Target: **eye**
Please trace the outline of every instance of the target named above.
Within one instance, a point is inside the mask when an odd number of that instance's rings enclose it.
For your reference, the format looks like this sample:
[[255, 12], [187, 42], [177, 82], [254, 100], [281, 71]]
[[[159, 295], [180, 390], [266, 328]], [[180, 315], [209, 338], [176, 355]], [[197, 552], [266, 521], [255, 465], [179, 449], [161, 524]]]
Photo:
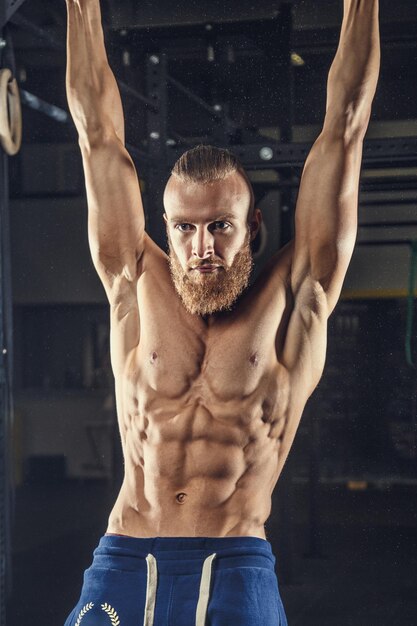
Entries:
[[230, 227], [230, 224], [228, 222], [222, 221], [218, 221], [214, 222], [214, 227], [219, 230], [225, 231], [226, 230]]
[[178, 224], [174, 227], [180, 230], [180, 232], [187, 232], [191, 230], [192, 226], [191, 224], [185, 223], [181, 223], [183, 224]]

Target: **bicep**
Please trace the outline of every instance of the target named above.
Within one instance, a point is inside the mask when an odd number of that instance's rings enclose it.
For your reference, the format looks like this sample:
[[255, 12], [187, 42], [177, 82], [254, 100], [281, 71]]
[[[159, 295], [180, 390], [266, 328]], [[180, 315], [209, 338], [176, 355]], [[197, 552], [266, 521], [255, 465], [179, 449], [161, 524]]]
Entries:
[[343, 282], [353, 251], [357, 230], [358, 191], [362, 148], [362, 142], [358, 140], [347, 142], [341, 137], [333, 136], [323, 132], [315, 143], [306, 161], [301, 180], [295, 215], [295, 241], [291, 275], [291, 287], [296, 294], [307, 273], [322, 285], [327, 295], [329, 313], [332, 311], [340, 295]]
[[113, 276], [125, 275], [128, 280], [134, 280], [136, 273], [138, 260], [143, 252], [144, 238], [144, 217], [141, 194], [136, 170], [130, 156], [118, 138], [114, 134], [93, 146], [81, 146], [88, 204], [88, 238], [92, 259], [101, 279], [109, 285]]
[[327, 339], [327, 302], [326, 295], [319, 283], [307, 277], [300, 286], [297, 294], [292, 299], [292, 303], [288, 311], [285, 329], [278, 358], [288, 371], [291, 378], [292, 391], [295, 396], [307, 400], [317, 385], [323, 372], [326, 357]]
[[295, 244], [295, 239], [292, 239], [273, 256], [270, 262], [270, 268], [277, 277], [284, 288], [285, 305], [277, 331], [275, 348], [278, 361], [283, 365], [288, 372], [291, 379], [291, 392], [296, 401], [303, 403], [311, 394], [318, 383], [324, 369], [327, 341], [327, 322], [329, 314], [327, 295], [319, 281], [315, 280], [306, 270], [303, 279], [297, 281], [297, 291], [293, 289], [294, 280], [292, 274], [294, 264]]

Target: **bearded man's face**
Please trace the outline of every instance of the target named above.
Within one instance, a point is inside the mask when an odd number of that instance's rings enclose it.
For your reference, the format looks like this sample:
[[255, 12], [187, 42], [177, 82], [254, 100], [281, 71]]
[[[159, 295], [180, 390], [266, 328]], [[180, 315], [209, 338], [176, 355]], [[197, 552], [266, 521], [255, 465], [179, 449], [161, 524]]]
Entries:
[[[230, 308], [248, 284], [253, 264], [249, 232], [242, 247], [237, 252], [229, 268], [222, 261], [214, 256], [203, 260], [195, 260], [188, 269], [183, 268], [169, 240], [169, 262], [171, 274], [176, 290], [186, 308], [190, 313], [204, 315], [210, 314]], [[214, 264], [216, 268], [210, 271], [203, 269], [209, 267]]]
[[253, 264], [250, 242], [255, 236], [260, 223], [260, 210], [256, 210], [252, 227], [247, 221], [251, 198], [247, 183], [237, 170], [224, 179], [210, 183], [187, 183], [172, 177], [168, 181], [164, 195], [165, 215], [169, 248], [169, 264], [174, 285], [185, 307], [190, 313], [205, 315], [229, 309], [248, 284]]

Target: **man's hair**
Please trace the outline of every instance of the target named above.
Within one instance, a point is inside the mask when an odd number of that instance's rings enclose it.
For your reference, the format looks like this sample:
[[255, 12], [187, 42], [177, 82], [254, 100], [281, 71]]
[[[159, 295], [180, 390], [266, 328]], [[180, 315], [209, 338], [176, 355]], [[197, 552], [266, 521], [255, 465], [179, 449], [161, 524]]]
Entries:
[[255, 199], [253, 189], [250, 181], [243, 167], [237, 157], [229, 150], [208, 145], [199, 144], [195, 147], [187, 151], [177, 160], [172, 169], [171, 174], [177, 178], [184, 182], [192, 182], [206, 184], [224, 179], [229, 175], [237, 171], [242, 175], [248, 186], [251, 197], [248, 219], [253, 215]]

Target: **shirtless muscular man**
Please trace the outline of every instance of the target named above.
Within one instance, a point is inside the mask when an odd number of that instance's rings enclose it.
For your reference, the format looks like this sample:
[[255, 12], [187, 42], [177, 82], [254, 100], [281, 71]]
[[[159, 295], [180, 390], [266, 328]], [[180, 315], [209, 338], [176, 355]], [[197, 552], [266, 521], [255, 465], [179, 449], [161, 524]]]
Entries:
[[99, 0], [66, 0], [68, 17], [66, 86], [69, 107], [77, 130], [85, 175], [88, 208], [88, 234], [93, 263], [103, 284], [110, 305], [111, 360], [115, 381], [117, 410], [125, 467], [123, 484], [90, 567], [85, 572], [80, 599], [66, 621], [66, 626], [108, 625], [133, 626], [274, 626], [287, 624], [274, 569], [275, 559], [263, 528], [271, 510], [271, 496], [293, 441], [306, 402], [319, 382], [325, 364], [327, 321], [339, 298], [356, 239], [358, 190], [363, 140], [368, 125], [379, 72], [378, 0], [344, 0], [344, 15], [339, 46], [329, 74], [324, 125], [305, 163], [295, 211], [295, 237], [273, 256], [252, 286], [248, 287], [252, 265], [251, 246], [262, 221], [245, 171], [229, 151], [202, 145], [186, 152], [176, 163], [164, 191], [164, 217], [169, 245], [168, 255], [147, 235], [136, 169], [125, 147], [123, 111], [120, 96], [105, 50]]

